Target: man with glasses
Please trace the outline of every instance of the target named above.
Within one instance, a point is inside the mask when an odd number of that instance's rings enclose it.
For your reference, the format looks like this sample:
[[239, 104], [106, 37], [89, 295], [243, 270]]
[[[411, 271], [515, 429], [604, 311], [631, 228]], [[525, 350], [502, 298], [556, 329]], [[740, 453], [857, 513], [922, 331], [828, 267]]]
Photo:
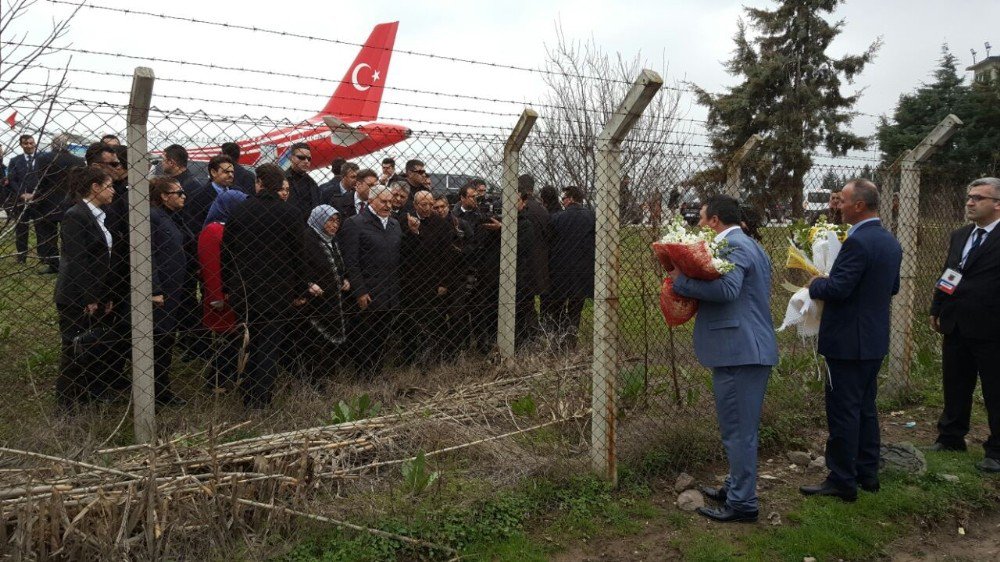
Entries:
[[286, 177], [291, 188], [287, 202], [299, 209], [303, 217], [303, 224], [307, 219], [313, 208], [322, 203], [320, 190], [318, 184], [308, 173], [312, 168], [311, 150], [306, 142], [292, 144], [290, 151], [290, 166], [286, 172]]
[[983, 472], [1000, 473], [1000, 291], [1000, 234], [996, 231], [1000, 218], [1000, 178], [986, 177], [975, 180], [969, 185], [964, 212], [971, 223], [952, 232], [943, 272], [935, 290], [930, 315], [931, 328], [943, 334], [942, 357], [944, 408], [938, 422], [938, 438], [932, 450], [966, 451], [965, 437], [969, 431], [973, 395], [978, 377], [982, 382], [982, 392], [988, 415], [990, 435], [984, 444], [985, 458], [976, 466]]
[[203, 227], [209, 210], [212, 204], [219, 195], [233, 187], [235, 183], [235, 169], [232, 159], [224, 155], [218, 155], [211, 158], [208, 163], [209, 181], [205, 184], [198, 186], [187, 193], [187, 201], [182, 211], [187, 225], [196, 239]]

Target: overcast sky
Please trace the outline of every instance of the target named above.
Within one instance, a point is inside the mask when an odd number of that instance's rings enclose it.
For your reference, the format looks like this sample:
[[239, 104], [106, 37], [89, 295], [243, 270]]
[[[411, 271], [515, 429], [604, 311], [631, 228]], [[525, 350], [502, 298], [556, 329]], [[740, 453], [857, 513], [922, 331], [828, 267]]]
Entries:
[[[668, 84], [690, 81], [715, 92], [732, 82], [720, 63], [729, 57], [742, 3], [722, 0], [681, 1], [677, 0], [610, 2], [593, 0], [474, 2], [463, 1], [401, 2], [370, 0], [351, 2], [210, 2], [187, 0], [142, 4], [123, 0], [97, 0], [92, 3], [300, 33], [362, 43], [376, 23], [400, 20], [395, 48], [535, 68], [543, 66], [546, 46], [554, 41], [555, 22], [560, 22], [568, 39], [593, 39], [605, 51], [630, 57], [640, 52], [653, 69], [663, 70]], [[139, 64], [151, 65], [158, 76], [217, 82], [222, 88], [201, 87], [158, 81], [153, 102], [157, 107], [300, 120], [320, 109], [358, 51], [353, 47], [83, 8], [73, 22], [67, 41], [77, 48], [269, 70], [328, 78], [331, 84], [102, 56], [74, 54], [72, 67], [129, 74]], [[831, 54], [858, 53], [879, 36], [885, 42], [876, 59], [850, 88], [866, 88], [857, 110], [872, 114], [891, 113], [898, 95], [928, 80], [939, 56], [941, 44], [947, 42], [965, 67], [971, 63], [970, 47], [984, 55], [983, 41], [1000, 41], [993, 33], [1000, 18], [1000, 2], [987, 0], [936, 1], [926, 0], [853, 0], [841, 6], [835, 16], [846, 20], [845, 30], [831, 48]], [[540, 99], [546, 88], [538, 74], [428, 58], [395, 52], [385, 84], [391, 86], [524, 101]], [[519, 106], [386, 90], [380, 118], [407, 125], [409, 119], [471, 125], [512, 125], [517, 117], [415, 109], [391, 105], [396, 102], [519, 113]], [[126, 103], [130, 80], [73, 72], [70, 84], [103, 91], [71, 91], [73, 97]], [[66, 14], [71, 7], [40, 0], [18, 27], [36, 34], [51, 18]], [[265, 108], [233, 103], [207, 103], [168, 99], [157, 95], [179, 95], [276, 105], [294, 109]], [[226, 83], [296, 90], [303, 95], [263, 94], [225, 88]], [[703, 118], [705, 112], [684, 94], [680, 108], [688, 118]], [[876, 120], [861, 116], [855, 123], [856, 133], [872, 134]], [[411, 124], [416, 129], [435, 129], [431, 124]], [[771, 2], [753, 1], [746, 5], [773, 6]]]

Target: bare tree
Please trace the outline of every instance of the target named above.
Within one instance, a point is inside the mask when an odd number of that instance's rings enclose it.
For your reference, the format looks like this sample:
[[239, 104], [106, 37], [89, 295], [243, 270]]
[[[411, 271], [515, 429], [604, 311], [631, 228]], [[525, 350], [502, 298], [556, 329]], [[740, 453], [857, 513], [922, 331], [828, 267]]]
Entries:
[[[596, 182], [595, 144], [597, 136], [625, 96], [641, 69], [649, 65], [639, 54], [627, 60], [620, 54], [608, 55], [591, 39], [585, 42], [568, 40], [557, 22], [555, 44], [547, 48], [545, 80], [549, 90], [543, 101], [546, 107], [539, 120], [537, 137], [531, 141], [525, 153], [527, 164], [534, 172], [539, 183], [557, 186], [578, 185], [591, 196]], [[635, 223], [641, 220], [644, 208], [658, 209], [661, 201], [675, 181], [673, 160], [667, 148], [678, 139], [675, 129], [679, 98], [678, 90], [662, 90], [646, 110], [622, 146], [621, 219], [623, 223]], [[667, 72], [664, 64], [660, 74]]]

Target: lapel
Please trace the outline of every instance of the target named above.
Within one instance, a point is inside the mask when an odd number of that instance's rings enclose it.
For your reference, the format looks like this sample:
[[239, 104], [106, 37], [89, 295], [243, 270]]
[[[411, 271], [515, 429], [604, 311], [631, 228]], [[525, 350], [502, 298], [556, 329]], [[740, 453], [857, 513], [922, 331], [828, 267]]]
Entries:
[[[997, 239], [1000, 238], [999, 230], [1000, 232], [1000, 225], [997, 226], [987, 235], [978, 248], [971, 252], [967, 259], [964, 267], [962, 268], [963, 272], [967, 272], [978, 258], [995, 247], [997, 243]], [[964, 250], [964, 241], [961, 247]], [[972, 230], [970, 227], [970, 234]]]

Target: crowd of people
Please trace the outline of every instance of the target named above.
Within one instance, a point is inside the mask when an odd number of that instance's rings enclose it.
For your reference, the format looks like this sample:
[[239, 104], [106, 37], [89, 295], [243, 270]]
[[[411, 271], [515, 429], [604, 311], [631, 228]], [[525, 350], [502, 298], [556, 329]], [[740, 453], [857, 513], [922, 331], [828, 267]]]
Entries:
[[[239, 145], [227, 142], [207, 164], [208, 181], [198, 181], [188, 169], [188, 151], [176, 144], [165, 148], [149, 185], [155, 384], [157, 403], [166, 405], [184, 402], [171, 389], [169, 377], [175, 353], [184, 362], [204, 362], [205, 388], [211, 392], [239, 391], [247, 407], [266, 407], [281, 376], [290, 376], [318, 386], [338, 377], [377, 378], [386, 364], [424, 368], [466, 353], [488, 354], [496, 343], [501, 274], [501, 214], [483, 179], [471, 179], [454, 195], [433, 192], [424, 162], [411, 158], [398, 174], [393, 159], [384, 159], [381, 170], [363, 169], [353, 162], [334, 162], [334, 179], [320, 186], [310, 175], [312, 154], [307, 143], [291, 145], [289, 169], [268, 163], [250, 170], [239, 164]], [[61, 408], [70, 410], [83, 401], [113, 399], [128, 391], [127, 362], [131, 356], [129, 187], [123, 147], [111, 136], [89, 146], [82, 161], [59, 147], [33, 161], [35, 140], [26, 135], [20, 141], [25, 153], [12, 163], [14, 187], [29, 209], [19, 215], [19, 232], [34, 223], [44, 272], [57, 273], [56, 303], [62, 340], [62, 358], [56, 393]], [[537, 196], [532, 176], [520, 176], [517, 229], [516, 343], [519, 348], [537, 341], [573, 348], [585, 300], [593, 294], [595, 217], [579, 187], [544, 188]], [[28, 235], [18, 239], [18, 260], [26, 260]], [[43, 200], [59, 211], [58, 216], [37, 205]], [[61, 248], [47, 228], [59, 233]]]

